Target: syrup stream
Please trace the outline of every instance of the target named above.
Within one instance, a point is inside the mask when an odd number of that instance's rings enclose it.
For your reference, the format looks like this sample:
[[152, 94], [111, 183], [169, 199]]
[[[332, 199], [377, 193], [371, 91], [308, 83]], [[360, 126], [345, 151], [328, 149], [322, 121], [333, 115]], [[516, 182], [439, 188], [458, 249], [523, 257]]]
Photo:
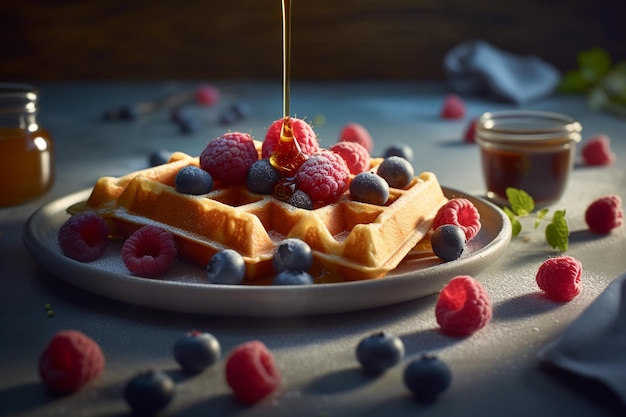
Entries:
[[306, 160], [306, 156], [302, 153], [298, 142], [294, 135], [290, 114], [290, 84], [291, 42], [291, 0], [282, 0], [283, 34], [283, 122], [278, 143], [270, 158], [270, 163], [285, 175], [289, 176], [295, 173], [301, 164]]
[[290, 80], [291, 44], [291, 0], [282, 0], [283, 33], [283, 117], [286, 119], [290, 117]]

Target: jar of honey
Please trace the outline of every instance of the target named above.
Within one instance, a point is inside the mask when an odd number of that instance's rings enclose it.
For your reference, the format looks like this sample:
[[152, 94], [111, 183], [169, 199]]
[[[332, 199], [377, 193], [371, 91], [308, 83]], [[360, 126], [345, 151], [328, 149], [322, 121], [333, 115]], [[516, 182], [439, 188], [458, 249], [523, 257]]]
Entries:
[[507, 200], [505, 191], [509, 186], [526, 192], [534, 199], [537, 207], [547, 206], [559, 200], [565, 190], [570, 172], [574, 164], [576, 153], [576, 145], [581, 139], [582, 126], [578, 121], [567, 115], [545, 111], [516, 110], [484, 113], [479, 119], [476, 126], [475, 140], [480, 146], [481, 159], [488, 197], [497, 203], [504, 204]]
[[37, 119], [38, 103], [38, 90], [30, 85], [14, 83], [0, 83], [0, 207], [16, 205], [27, 202], [46, 193], [52, 186], [54, 179], [53, 141], [48, 131], [40, 126]]

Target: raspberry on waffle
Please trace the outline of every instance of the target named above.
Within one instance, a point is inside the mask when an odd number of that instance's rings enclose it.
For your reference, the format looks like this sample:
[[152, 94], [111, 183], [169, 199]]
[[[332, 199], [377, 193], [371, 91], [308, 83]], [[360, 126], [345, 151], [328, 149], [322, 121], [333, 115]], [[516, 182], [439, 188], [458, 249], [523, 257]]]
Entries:
[[[179, 152], [174, 154], [168, 164], [132, 173], [119, 178], [105, 177], [98, 180], [88, 200], [69, 211], [93, 210], [107, 220], [112, 236], [123, 238], [146, 224], [155, 224], [172, 232], [181, 256], [205, 266], [214, 253], [222, 249], [233, 249], [242, 255], [246, 263], [246, 280], [251, 281], [272, 275], [272, 256], [277, 245], [287, 237], [299, 238], [307, 242], [312, 249], [314, 256], [325, 270], [346, 280], [361, 280], [381, 277], [396, 267], [405, 256], [429, 231], [436, 212], [447, 201], [434, 173], [425, 172], [414, 178], [408, 189], [392, 189], [386, 207], [352, 201], [346, 191], [337, 202], [309, 210], [299, 209], [267, 195], [252, 193], [244, 186], [226, 186], [217, 184], [210, 193], [197, 196], [178, 193], [174, 186], [174, 178], [180, 169], [188, 165], [198, 165], [198, 159]], [[371, 166], [374, 171], [382, 159], [374, 159]]]

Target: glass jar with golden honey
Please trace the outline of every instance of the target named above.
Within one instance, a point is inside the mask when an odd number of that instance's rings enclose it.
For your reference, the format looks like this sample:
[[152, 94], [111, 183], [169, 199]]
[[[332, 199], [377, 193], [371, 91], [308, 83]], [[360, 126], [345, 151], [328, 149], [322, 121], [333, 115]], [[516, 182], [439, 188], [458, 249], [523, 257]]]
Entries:
[[475, 140], [480, 145], [481, 159], [488, 197], [498, 203], [506, 203], [506, 188], [511, 187], [523, 190], [533, 197], [537, 207], [549, 205], [559, 200], [565, 189], [576, 155], [576, 145], [581, 139], [582, 125], [570, 116], [554, 112], [521, 110], [484, 113], [480, 118], [476, 126]]
[[15, 83], [0, 83], [0, 207], [16, 205], [30, 201], [46, 193], [52, 186], [54, 179], [53, 141], [48, 131], [39, 125], [37, 116], [38, 106], [38, 90], [30, 85]]

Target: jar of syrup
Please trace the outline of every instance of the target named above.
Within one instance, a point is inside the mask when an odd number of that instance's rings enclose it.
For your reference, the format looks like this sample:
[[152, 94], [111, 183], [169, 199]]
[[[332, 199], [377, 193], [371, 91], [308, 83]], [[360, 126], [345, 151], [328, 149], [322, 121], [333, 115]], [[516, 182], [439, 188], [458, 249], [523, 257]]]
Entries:
[[559, 200], [565, 190], [570, 172], [574, 164], [576, 153], [576, 145], [581, 139], [582, 126], [578, 121], [568, 115], [543, 111], [516, 110], [485, 113], [480, 117], [476, 126], [475, 140], [480, 146], [481, 159], [488, 197], [497, 203], [504, 204], [507, 200], [505, 191], [509, 186], [526, 192], [534, 199], [537, 207], [547, 206]]
[[27, 202], [46, 193], [52, 186], [54, 179], [53, 141], [47, 130], [40, 126], [37, 119], [38, 103], [38, 90], [30, 85], [14, 83], [0, 83], [0, 207], [16, 205]]

